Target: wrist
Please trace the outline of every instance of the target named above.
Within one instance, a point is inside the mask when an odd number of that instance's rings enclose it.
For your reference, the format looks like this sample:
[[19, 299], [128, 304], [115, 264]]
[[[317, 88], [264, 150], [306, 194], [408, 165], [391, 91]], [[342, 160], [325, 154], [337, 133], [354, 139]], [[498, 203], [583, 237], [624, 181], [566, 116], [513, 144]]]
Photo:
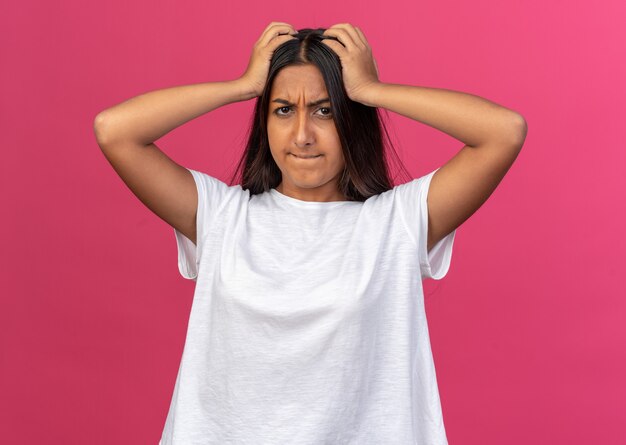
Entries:
[[258, 92], [254, 89], [252, 85], [243, 78], [239, 78], [230, 82], [235, 85], [238, 91], [238, 96], [240, 101], [244, 101], [252, 99], [259, 96]]
[[381, 89], [384, 88], [384, 84], [378, 81], [370, 84], [366, 87], [362, 89], [357, 98], [354, 100], [363, 104], [370, 107], [378, 107], [379, 102], [378, 99]]

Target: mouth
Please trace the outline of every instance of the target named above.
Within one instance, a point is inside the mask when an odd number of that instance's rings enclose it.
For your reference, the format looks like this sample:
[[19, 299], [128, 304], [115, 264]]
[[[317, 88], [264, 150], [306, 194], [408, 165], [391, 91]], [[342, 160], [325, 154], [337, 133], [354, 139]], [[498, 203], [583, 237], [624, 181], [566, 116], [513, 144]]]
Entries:
[[324, 155], [299, 156], [292, 153], [289, 153], [293, 156], [299, 159], [308, 160], [320, 158], [320, 157]]

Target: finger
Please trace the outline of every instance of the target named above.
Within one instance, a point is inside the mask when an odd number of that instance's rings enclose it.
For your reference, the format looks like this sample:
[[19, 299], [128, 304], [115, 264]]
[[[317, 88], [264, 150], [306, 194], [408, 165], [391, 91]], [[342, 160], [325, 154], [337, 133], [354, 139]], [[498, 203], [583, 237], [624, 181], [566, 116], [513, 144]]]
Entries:
[[333, 27], [326, 30], [323, 34], [327, 36], [331, 36], [337, 39], [343, 46], [347, 48], [354, 47], [355, 44], [349, 34], [345, 30], [338, 27], [340, 25], [334, 25]]
[[[271, 22], [271, 23], [267, 25], [263, 31], [261, 33], [259, 38], [257, 39], [256, 44], [259, 44], [263, 39], [270, 28], [280, 22]], [[284, 26], [284, 23], [283, 24]]]
[[276, 35], [276, 33], [285, 33], [286, 28], [289, 33], [295, 33], [297, 32], [293, 26], [289, 24], [280, 22], [273, 22], [264, 30], [263, 34], [264, 36], [268, 34], [271, 35]]
[[357, 31], [356, 27], [349, 23], [345, 23], [340, 25], [350, 36], [355, 45], [362, 47], [365, 46], [365, 42], [361, 39], [361, 37]]
[[291, 25], [287, 23], [281, 22], [272, 22], [262, 31], [260, 39], [259, 37], [259, 41], [262, 41], [267, 34], [272, 34], [273, 30], [273, 28], [278, 27], [282, 28], [283, 30], [285, 26], [294, 31], [295, 31], [295, 28]]
[[369, 44], [363, 33], [360, 29], [361, 28], [355, 27], [355, 29], [359, 36], [361, 40], [365, 45], [369, 47]]
[[359, 48], [363, 48], [364, 44], [361, 40], [358, 34], [352, 25], [345, 23], [347, 24], [340, 24], [334, 25], [326, 31], [330, 31], [327, 35], [334, 35], [339, 36], [339, 40], [345, 45], [350, 47], [354, 46]]
[[272, 26], [283, 26], [285, 25], [293, 28], [292, 25], [289, 24], [284, 22], [271, 22], [264, 30], [262, 34], [263, 34], [269, 30]]
[[330, 38], [326, 38], [321, 40], [321, 42], [331, 48], [340, 58], [344, 55], [345, 55], [347, 51], [345, 47], [344, 47], [342, 43]]
[[[260, 41], [261, 46], [266, 46], [275, 38], [284, 37], [282, 36], [294, 37], [293, 33], [294, 34], [298, 32], [295, 29], [289, 25], [272, 25], [265, 31]], [[283, 42], [286, 39], [282, 39]]]
[[282, 34], [280, 35], [274, 36], [268, 43], [266, 47], [267, 48], [275, 49], [275, 48], [279, 46], [285, 42], [294, 39], [298, 40], [296, 36], [291, 34]]

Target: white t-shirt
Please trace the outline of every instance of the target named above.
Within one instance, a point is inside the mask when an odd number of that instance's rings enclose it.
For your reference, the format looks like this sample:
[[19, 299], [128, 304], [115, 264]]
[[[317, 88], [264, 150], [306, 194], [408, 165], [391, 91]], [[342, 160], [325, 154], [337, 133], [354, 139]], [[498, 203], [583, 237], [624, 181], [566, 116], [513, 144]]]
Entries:
[[455, 232], [448, 234], [427, 253], [427, 193], [433, 172], [360, 202], [311, 202], [294, 199], [275, 190], [252, 196], [239, 185], [232, 186], [201, 172], [191, 170], [198, 190], [197, 246], [175, 229], [180, 274], [196, 282], [185, 345], [160, 445], [228, 444], [273, 445], [375, 445], [447, 444], [424, 304], [422, 279], [442, 279], [449, 269]]

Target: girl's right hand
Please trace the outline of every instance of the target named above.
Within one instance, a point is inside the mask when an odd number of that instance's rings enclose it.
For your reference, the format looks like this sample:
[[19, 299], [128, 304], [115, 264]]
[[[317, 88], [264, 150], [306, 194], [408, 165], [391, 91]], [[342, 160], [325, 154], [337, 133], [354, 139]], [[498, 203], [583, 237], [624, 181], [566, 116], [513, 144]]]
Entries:
[[272, 22], [266, 28], [255, 44], [250, 59], [248, 66], [244, 74], [240, 77], [240, 81], [247, 85], [248, 90], [253, 92], [256, 97], [261, 95], [265, 86], [268, 76], [270, 63], [274, 50], [283, 43], [295, 37], [297, 30], [287, 23], [279, 22]]

